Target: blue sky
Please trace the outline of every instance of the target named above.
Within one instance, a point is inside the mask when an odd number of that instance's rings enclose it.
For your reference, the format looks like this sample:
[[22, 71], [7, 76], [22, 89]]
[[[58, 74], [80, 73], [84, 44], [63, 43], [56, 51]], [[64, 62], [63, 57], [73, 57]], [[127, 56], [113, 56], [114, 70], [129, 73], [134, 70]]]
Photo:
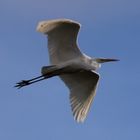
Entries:
[[[100, 139], [115, 140], [121, 140], [125, 139], [129, 140], [136, 139], [140, 139], [140, 92], [139, 88], [140, 84], [140, 27], [140, 1], [138, 0], [81, 0], [35, 0], [30, 0], [26, 1], [20, 0], [0, 0], [0, 7], [0, 77], [0, 140], [30, 140], [47, 139], [52, 140], [59, 139], [63, 140], [80, 139], [80, 140], [91, 139], [102, 140]], [[26, 79], [40, 75], [40, 70], [43, 65], [49, 65], [47, 47], [47, 41], [46, 37], [36, 31], [37, 23], [41, 20], [55, 19], [56, 18], [69, 18], [77, 21], [81, 23], [82, 27], [79, 34], [78, 40], [80, 48], [83, 52], [91, 56], [98, 57], [112, 57], [120, 59], [121, 61], [114, 63], [105, 63], [99, 71], [101, 78], [95, 99], [87, 118], [83, 124], [77, 124], [73, 119], [69, 103], [69, 91], [60, 80], [56, 77], [22, 89], [18, 90], [13, 87], [15, 83], [22, 79]]]

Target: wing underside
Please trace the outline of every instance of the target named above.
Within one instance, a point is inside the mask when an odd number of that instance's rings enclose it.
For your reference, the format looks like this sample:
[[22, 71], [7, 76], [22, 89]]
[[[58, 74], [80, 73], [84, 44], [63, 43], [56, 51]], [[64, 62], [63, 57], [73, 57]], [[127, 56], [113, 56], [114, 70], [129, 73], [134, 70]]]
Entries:
[[82, 72], [66, 75], [64, 75], [60, 76], [60, 77], [68, 87], [70, 90], [70, 101], [73, 114], [74, 118], [77, 122], [83, 122], [85, 119], [87, 115], [92, 102], [96, 93], [96, 89], [99, 78], [99, 75], [97, 73], [90, 71], [82, 71]]
[[[77, 57], [82, 56], [82, 54], [80, 50], [77, 45], [77, 38], [78, 32], [80, 28], [80, 26], [79, 24], [74, 22], [75, 21], [70, 21], [70, 22], [66, 20], [57, 20], [59, 21], [55, 22], [55, 26], [52, 30], [51, 32], [47, 33], [48, 35], [48, 49], [49, 53], [50, 61], [52, 64], [59, 64], [67, 61], [71, 59], [73, 59]], [[52, 23], [48, 23], [53, 25], [54, 24], [53, 20]]]

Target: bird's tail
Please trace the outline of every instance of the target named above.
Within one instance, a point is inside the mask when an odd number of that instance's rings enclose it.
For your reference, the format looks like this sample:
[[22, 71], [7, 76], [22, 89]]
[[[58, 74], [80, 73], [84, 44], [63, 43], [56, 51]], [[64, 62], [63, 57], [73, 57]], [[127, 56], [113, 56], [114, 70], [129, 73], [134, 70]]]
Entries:
[[48, 74], [52, 73], [58, 69], [56, 65], [52, 65], [48, 66], [43, 66], [41, 70], [42, 75], [44, 75], [44, 76]]
[[64, 74], [72, 73], [67, 69], [70, 67], [66, 66], [60, 66], [56, 65], [52, 65], [50, 66], [46, 66], [42, 67], [42, 68], [41, 72], [44, 77], [48, 78], [59, 75]]
[[49, 65], [51, 66], [46, 66], [42, 67], [41, 73], [43, 74], [41, 75], [47, 78], [50, 78], [51, 77], [60, 75], [65, 74], [69, 74], [74, 73], [82, 70], [79, 68], [80, 69], [76, 68], [74, 70], [73, 66], [69, 65]]

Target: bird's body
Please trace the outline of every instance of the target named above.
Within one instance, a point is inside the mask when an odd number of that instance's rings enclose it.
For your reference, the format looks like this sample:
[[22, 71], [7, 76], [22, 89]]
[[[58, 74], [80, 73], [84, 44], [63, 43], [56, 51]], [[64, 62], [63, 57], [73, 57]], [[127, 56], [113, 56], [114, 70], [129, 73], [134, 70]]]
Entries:
[[[41, 32], [48, 36], [48, 48], [50, 61], [51, 65], [49, 66], [44, 66], [42, 69], [42, 76], [29, 80], [24, 80], [21, 82], [17, 83], [16, 87], [21, 87], [34, 83], [34, 82], [49, 78], [55, 76], [59, 76], [64, 82], [69, 89], [70, 91], [70, 98], [71, 106], [75, 120], [78, 122], [83, 122], [85, 119], [89, 110], [91, 104], [96, 93], [96, 88], [98, 84], [99, 79], [99, 75], [96, 71], [101, 65], [101, 63], [112, 61], [117, 61], [116, 59], [94, 58], [92, 58], [82, 53], [78, 47], [77, 42], [77, 35], [80, 28], [80, 24], [74, 21], [66, 19], [60, 19], [56, 20], [52, 20], [39, 22], [38, 26], [37, 27], [37, 31]], [[35, 79], [40, 79], [38, 80]]]

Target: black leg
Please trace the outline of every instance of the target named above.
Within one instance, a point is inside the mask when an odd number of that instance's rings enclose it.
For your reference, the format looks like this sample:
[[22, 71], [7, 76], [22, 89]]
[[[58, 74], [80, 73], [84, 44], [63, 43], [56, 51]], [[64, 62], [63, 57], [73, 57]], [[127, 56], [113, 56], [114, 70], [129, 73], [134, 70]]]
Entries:
[[47, 78], [45, 77], [42, 75], [43, 76], [39, 76], [29, 80], [23, 80], [15, 84], [17, 85], [13, 86], [16, 87], [19, 89], [23, 87], [34, 83], [45, 79]]

